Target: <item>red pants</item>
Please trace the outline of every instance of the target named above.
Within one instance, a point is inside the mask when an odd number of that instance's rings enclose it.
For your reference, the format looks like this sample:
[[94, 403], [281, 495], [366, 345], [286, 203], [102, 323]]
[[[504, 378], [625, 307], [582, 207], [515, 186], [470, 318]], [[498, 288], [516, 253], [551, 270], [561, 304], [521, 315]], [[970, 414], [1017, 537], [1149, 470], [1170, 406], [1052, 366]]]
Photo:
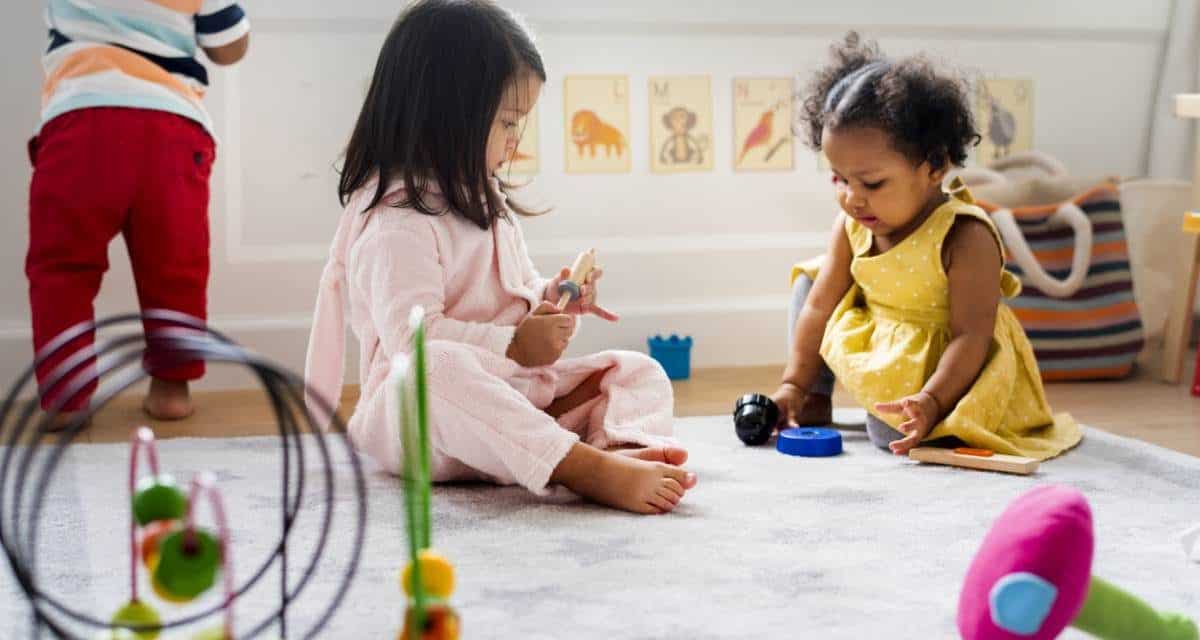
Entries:
[[[168, 112], [128, 108], [89, 108], [64, 113], [46, 124], [28, 146], [34, 168], [30, 196], [30, 242], [26, 261], [35, 352], [65, 329], [94, 318], [93, 303], [108, 265], [108, 244], [119, 233], [125, 238], [141, 309], [163, 308], [186, 313], [201, 319], [206, 318], [206, 288], [209, 271], [208, 182], [215, 151], [213, 140], [200, 124]], [[171, 380], [192, 380], [204, 375], [204, 362], [194, 361], [149, 368], [154, 377]], [[73, 342], [67, 354], [46, 361], [36, 372], [40, 384], [68, 354], [93, 342], [90, 333]], [[95, 385], [67, 401], [65, 410], [76, 410], [87, 406]], [[48, 409], [65, 386], [42, 391], [41, 405]], [[155, 361], [150, 353], [146, 364]]]

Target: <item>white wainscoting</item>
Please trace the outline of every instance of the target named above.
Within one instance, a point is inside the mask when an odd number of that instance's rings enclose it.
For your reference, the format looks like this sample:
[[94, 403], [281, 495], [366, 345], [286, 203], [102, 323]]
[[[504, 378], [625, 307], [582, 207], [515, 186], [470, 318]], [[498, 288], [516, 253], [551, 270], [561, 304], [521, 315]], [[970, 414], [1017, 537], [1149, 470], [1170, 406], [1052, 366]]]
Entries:
[[[694, 336], [693, 367], [782, 363], [790, 263], [819, 254], [826, 244], [833, 208], [827, 176], [818, 170], [814, 155], [798, 145], [794, 172], [753, 174], [733, 172], [730, 91], [734, 75], [805, 75], [824, 62], [826, 47], [853, 24], [895, 56], [922, 50], [968, 75], [1029, 76], [1035, 83], [1035, 144], [1060, 158], [1078, 175], [1136, 174], [1140, 169], [1157, 60], [1165, 31], [1166, 1], [1106, 7], [1089, 2], [966, 3], [937, 0], [881, 5], [866, 0], [835, 3], [764, 0], [736, 2], [564, 2], [524, 0], [508, 4], [524, 13], [538, 35], [550, 76], [540, 101], [542, 171], [523, 193], [527, 201], [554, 206], [551, 214], [523, 222], [538, 267], [551, 272], [585, 248], [596, 247], [604, 267], [603, 301], [625, 316], [617, 325], [589, 319], [572, 348], [573, 354], [605, 348], [645, 349], [647, 335], [676, 332]], [[215, 69], [208, 102], [220, 136], [211, 210], [213, 233], [210, 318], [213, 325], [289, 366], [301, 369], [315, 287], [337, 216], [335, 164], [353, 122], [382, 39], [395, 16], [395, 1], [252, 0], [246, 3], [254, 28], [249, 58], [234, 69]], [[562, 77], [573, 73], [622, 73], [630, 75], [633, 171], [622, 175], [567, 176], [562, 169]], [[710, 74], [713, 87], [716, 167], [712, 173], [662, 176], [649, 174], [647, 77], [662, 74]], [[29, 358], [28, 312], [21, 266], [26, 238], [24, 218], [28, 168], [23, 155], [4, 149], [9, 218], [2, 224], [0, 278], [5, 303], [0, 312], [0, 380], [11, 379]], [[115, 243], [98, 313], [128, 310], [136, 303], [123, 247]], [[5, 122], [36, 123], [37, 76], [28, 74], [4, 76], [6, 95], [31, 95]], [[28, 35], [31, 25], [4, 21], [4, 48], [36, 42], [34, 49], [9, 50], [9, 60], [34, 60], [41, 41]], [[216, 368], [203, 384], [209, 388], [241, 385], [247, 379]], [[27, 132], [5, 132], [6, 145], [21, 144]]]

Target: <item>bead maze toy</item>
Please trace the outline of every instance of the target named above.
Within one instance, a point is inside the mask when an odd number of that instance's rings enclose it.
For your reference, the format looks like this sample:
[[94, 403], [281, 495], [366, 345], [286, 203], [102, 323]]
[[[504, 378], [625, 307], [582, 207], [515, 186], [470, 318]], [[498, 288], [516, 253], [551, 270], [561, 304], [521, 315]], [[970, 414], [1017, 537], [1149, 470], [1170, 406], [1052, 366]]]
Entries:
[[995, 522], [982, 543], [966, 575], [958, 602], [957, 627], [964, 640], [1052, 640], [1069, 625], [1103, 640], [1197, 640], [1200, 636], [1194, 621], [1178, 613], [1160, 612], [1114, 585], [1092, 575], [1094, 536], [1091, 510], [1084, 496], [1073, 488], [1059, 485], [1040, 485], [1014, 500]]
[[[342, 601], [358, 567], [366, 523], [366, 486], [362, 468], [335, 409], [314, 396], [319, 417], [306, 408], [304, 379], [239, 346], [198, 319], [172, 311], [151, 310], [144, 313], [120, 315], [71, 327], [48, 344], [13, 384], [0, 407], [0, 435], [4, 446], [0, 463], [0, 544], [16, 579], [30, 605], [32, 637], [48, 632], [55, 637], [153, 640], [175, 630], [186, 631], [192, 640], [238, 640], [258, 637], [311, 638], [321, 633]], [[130, 598], [107, 620], [83, 610], [70, 599], [54, 592], [38, 568], [38, 538], [51, 477], [93, 413], [156, 369], [194, 360], [243, 365], [255, 375], [269, 397], [279, 426], [281, 448], [279, 541], [240, 586], [234, 583], [228, 514], [212, 473], [202, 472], [192, 478], [187, 492], [161, 467], [153, 432], [146, 427], [136, 429], [132, 439], [128, 481], [130, 513], [129, 540]], [[337, 576], [330, 599], [312, 613], [310, 626], [298, 630], [289, 623], [289, 610], [319, 569]], [[278, 605], [250, 616], [250, 621], [234, 628], [234, 603], [261, 582], [272, 568], [279, 569]], [[310, 556], [297, 560], [288, 546], [301, 505], [312, 501], [312, 477], [323, 494], [312, 509], [318, 531]], [[353, 539], [344, 564], [325, 559], [337, 501], [347, 503], [352, 519], [337, 525]], [[69, 354], [44, 378], [42, 393], [54, 394], [55, 402], [37, 419], [37, 400], [24, 400], [33, 390], [34, 371], [59, 354]], [[90, 406], [56, 435], [46, 431], [69, 401], [98, 387]], [[191, 605], [192, 610], [165, 621], [139, 584], [143, 569], [156, 598], [170, 605]], [[137, 322], [138, 329], [79, 348], [69, 348], [79, 338], [101, 329], [120, 329]], [[210, 505], [216, 529], [198, 525], [197, 508], [203, 500]], [[214, 587], [220, 578], [222, 595], [212, 607], [193, 602]], [[335, 475], [333, 453], [340, 449], [345, 457], [349, 478]], [[150, 473], [138, 478], [139, 455], [143, 454]], [[308, 454], [302, 436], [310, 437], [318, 455]], [[220, 626], [210, 627], [206, 621], [215, 615], [224, 616]], [[332, 434], [326, 434], [317, 426], [328, 423]], [[311, 473], [315, 461], [324, 475]]]
[[424, 311], [420, 306], [414, 308], [410, 317], [412, 344], [409, 356], [399, 356], [392, 365], [392, 382], [398, 396], [399, 434], [402, 445], [403, 492], [406, 518], [409, 561], [401, 575], [401, 584], [408, 599], [403, 628], [397, 640], [457, 640], [459, 636], [459, 617], [448, 601], [453, 592], [455, 579], [453, 565], [431, 547], [431, 490], [425, 358]]

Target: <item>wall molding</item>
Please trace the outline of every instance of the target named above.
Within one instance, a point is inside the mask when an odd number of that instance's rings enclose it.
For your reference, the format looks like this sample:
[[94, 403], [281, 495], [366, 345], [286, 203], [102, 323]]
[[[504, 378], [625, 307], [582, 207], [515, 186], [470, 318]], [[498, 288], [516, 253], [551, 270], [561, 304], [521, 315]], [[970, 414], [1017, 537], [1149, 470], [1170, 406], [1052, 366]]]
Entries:
[[[643, 302], [633, 301], [628, 304], [621, 304], [618, 310], [623, 318], [654, 317], [681, 314], [705, 314], [728, 313], [732, 311], [756, 311], [786, 309], [790, 299], [787, 295], [771, 296], [751, 296], [723, 299], [719, 301], [699, 300], [679, 300], [663, 302]], [[208, 317], [211, 326], [231, 336], [236, 336], [240, 333], [302, 330], [307, 334], [311, 326], [312, 314], [303, 312], [277, 315], [266, 317], [250, 314], [219, 314]], [[6, 323], [0, 326], [0, 351], [6, 353], [19, 353], [21, 349], [29, 349], [33, 332], [28, 324]], [[5, 351], [8, 347], [17, 351]]]
[[[840, 37], [850, 26], [844, 23], [758, 22], [704, 22], [669, 20], [618, 20], [586, 19], [582, 20], [529, 20], [536, 32], [548, 34], [620, 35], [749, 36], [776, 36]], [[1027, 40], [1159, 43], [1167, 32], [1164, 28], [1084, 27], [1075, 28], [1010, 25], [943, 24], [939, 25], [856, 24], [853, 29], [876, 38], [880, 37], [947, 40]], [[299, 18], [261, 17], [254, 20], [255, 33], [311, 34], [317, 33], [383, 34], [391, 27], [391, 19], [356, 17]]]
[[[695, 336], [697, 343], [693, 353], [693, 366], [700, 367], [781, 364], [785, 355], [783, 347], [788, 295], [721, 299], [717, 301], [679, 301], [635, 303], [618, 307], [623, 320], [611, 325], [595, 318], [588, 318], [567, 354], [580, 355], [605, 349], [627, 349], [646, 352], [646, 338], [654, 334], [679, 333]], [[209, 318], [212, 325], [263, 356], [299, 373], [303, 371], [312, 314], [296, 313], [264, 317], [249, 315], [219, 315]], [[0, 361], [0, 380], [14, 380], [29, 365], [31, 332], [26, 325], [0, 324], [0, 352], [14, 355]], [[246, 373], [234, 366], [210, 366], [208, 374], [194, 387], [199, 390], [246, 388]], [[356, 379], [357, 349], [353, 340], [347, 337], [345, 374], [348, 384]]]
[[[829, 232], [788, 232], [784, 233], [738, 234], [708, 234], [624, 236], [563, 236], [534, 241], [529, 254], [534, 258], [577, 254], [581, 247], [598, 247], [606, 256], [619, 255], [665, 255], [703, 253], [736, 253], [759, 250], [825, 250], [829, 240]], [[227, 211], [226, 253], [228, 262], [237, 264], [312, 261], [324, 262], [328, 258], [329, 248], [327, 244], [301, 244], [259, 245], [247, 244], [241, 241], [240, 207], [228, 202]]]

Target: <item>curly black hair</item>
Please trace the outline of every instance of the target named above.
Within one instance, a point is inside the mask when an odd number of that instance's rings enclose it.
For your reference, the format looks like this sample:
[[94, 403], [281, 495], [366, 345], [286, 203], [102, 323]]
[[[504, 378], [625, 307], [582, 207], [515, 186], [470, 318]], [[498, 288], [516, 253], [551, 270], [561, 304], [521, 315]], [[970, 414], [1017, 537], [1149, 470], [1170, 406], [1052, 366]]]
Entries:
[[875, 42], [863, 42], [855, 31], [850, 31], [842, 41], [831, 47], [833, 63], [818, 71], [810, 82], [803, 101], [800, 117], [807, 145], [817, 151], [821, 150], [823, 130], [855, 126], [876, 127], [889, 134], [895, 148], [916, 163], [928, 161], [934, 169], [944, 169], [947, 163], [960, 167], [966, 159], [968, 150], [981, 140], [976, 128], [965, 83], [955, 77], [939, 74], [924, 56], [913, 56], [894, 62], [883, 55]]

